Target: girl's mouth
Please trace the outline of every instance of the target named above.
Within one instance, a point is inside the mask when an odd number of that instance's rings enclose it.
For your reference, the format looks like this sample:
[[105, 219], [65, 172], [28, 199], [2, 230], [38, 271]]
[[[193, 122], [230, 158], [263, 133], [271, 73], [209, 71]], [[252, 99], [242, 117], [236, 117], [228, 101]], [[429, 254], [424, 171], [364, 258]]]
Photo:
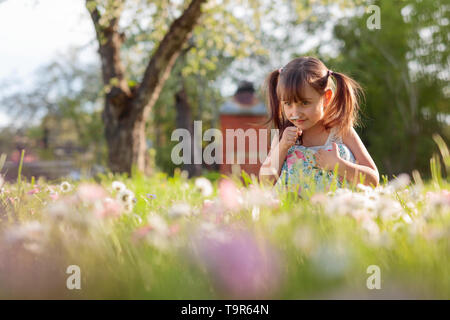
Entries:
[[305, 122], [307, 120], [305, 119], [299, 119], [299, 117], [297, 116], [293, 116], [290, 118], [291, 122], [292, 122], [298, 125], [299, 125]]

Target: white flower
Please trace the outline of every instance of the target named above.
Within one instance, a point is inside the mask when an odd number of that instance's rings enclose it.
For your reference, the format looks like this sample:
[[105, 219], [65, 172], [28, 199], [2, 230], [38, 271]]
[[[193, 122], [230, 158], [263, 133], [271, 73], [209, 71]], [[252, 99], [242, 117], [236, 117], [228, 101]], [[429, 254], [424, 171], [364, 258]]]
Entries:
[[123, 203], [123, 207], [125, 211], [125, 212], [130, 213], [133, 209], [133, 204], [130, 200], [129, 202]]
[[252, 217], [253, 221], [255, 221], [259, 220], [260, 214], [260, 208], [258, 206], [254, 206], [252, 209]]
[[168, 212], [168, 216], [172, 218], [175, 218], [183, 216], [189, 216], [191, 212], [191, 208], [189, 204], [185, 203], [175, 203], [169, 208]]
[[20, 244], [27, 250], [34, 253], [38, 254], [43, 251], [46, 240], [47, 228], [43, 226], [40, 222], [36, 221], [29, 221], [19, 225], [11, 227], [6, 231], [5, 236], [5, 241], [12, 244]]
[[126, 189], [124, 190], [123, 190], [117, 194], [117, 199], [124, 205], [128, 204], [129, 203], [133, 204], [134, 194], [131, 190]]
[[275, 207], [279, 205], [279, 201], [274, 190], [263, 189], [252, 184], [249, 189], [243, 189], [246, 191], [243, 196], [241, 204], [246, 203], [250, 206], [266, 207], [267, 206], [271, 207]]
[[373, 188], [369, 186], [364, 185], [359, 183], [358, 185], [357, 183], [357, 188], [361, 190], [362, 191], [363, 191], [367, 194], [372, 192], [373, 190]]
[[181, 188], [184, 192], [184, 190], [188, 190], [189, 188], [189, 184], [186, 182], [184, 182], [181, 186]]
[[138, 224], [141, 224], [142, 223], [142, 219], [139, 215], [135, 214], [133, 216], [137, 221]]
[[17, 241], [21, 241], [25, 239], [34, 238], [40, 237], [44, 232], [45, 230], [43, 226], [39, 221], [34, 220], [32, 221], [24, 222], [23, 224], [15, 226], [10, 227], [5, 234], [7, 242], [11, 242], [13, 243]]
[[400, 229], [405, 227], [405, 225], [404, 224], [400, 222], [397, 222], [393, 224], [392, 229], [393, 232], [397, 232]]
[[216, 216], [222, 214], [224, 211], [224, 206], [221, 204], [220, 199], [217, 198], [213, 200], [205, 199], [203, 203], [202, 212], [205, 215], [212, 216]]
[[186, 170], [182, 170], [180, 173], [180, 177], [185, 180], [188, 179], [189, 175], [189, 172]]
[[126, 190], [127, 189], [125, 185], [121, 182], [117, 181], [113, 181], [112, 184], [112, 188], [117, 192], [121, 192]]
[[164, 219], [160, 216], [156, 214], [152, 214], [152, 215], [148, 217], [148, 223], [152, 230], [146, 234], [145, 238], [148, 244], [152, 245], [160, 250], [165, 250], [169, 248], [169, 243], [168, 238], [170, 231], [169, 227]]
[[450, 192], [446, 190], [442, 190], [439, 194], [439, 192], [427, 192], [426, 194], [426, 198], [429, 203], [434, 207], [439, 208], [447, 206], [450, 206]]
[[61, 192], [68, 192], [72, 190], [73, 189], [72, 185], [68, 182], [67, 181], [63, 181], [60, 185], [60, 188]]
[[153, 214], [149, 216], [147, 220], [149, 225], [151, 226], [153, 230], [162, 235], [167, 235], [169, 232], [169, 228], [166, 222], [161, 216], [156, 214]]
[[367, 231], [370, 236], [375, 237], [379, 236], [380, 232], [380, 230], [377, 223], [370, 219], [364, 219], [361, 226], [362, 226], [363, 229]]
[[399, 219], [402, 215], [404, 211], [400, 203], [397, 201], [393, 199], [386, 197], [382, 197], [378, 203], [378, 205], [379, 215], [383, 221], [391, 221]]
[[419, 213], [419, 211], [415, 204], [411, 201], [408, 202], [404, 205], [412, 212], [414, 216], [417, 216]]
[[211, 182], [206, 178], [202, 177], [195, 179], [195, 186], [201, 191], [202, 195], [206, 197], [210, 196], [213, 192], [213, 188]]
[[367, 200], [365, 196], [361, 194], [357, 193], [345, 192], [336, 192], [336, 195], [330, 198], [325, 207], [326, 211], [329, 215], [351, 215], [355, 217], [359, 217], [360, 210], [366, 210], [366, 206]]
[[328, 200], [329, 202], [329, 195], [327, 194], [322, 193], [318, 192], [319, 193], [315, 193], [310, 199], [310, 202], [314, 204], [325, 204]]
[[67, 217], [71, 212], [71, 208], [66, 204], [62, 201], [56, 201], [58, 202], [51, 203], [47, 208], [47, 210], [49, 217], [56, 219], [62, 219]]
[[402, 216], [402, 219], [408, 224], [412, 224], [413, 221], [412, 220], [410, 216], [406, 213], [405, 212]]
[[378, 193], [380, 195], [390, 195], [394, 193], [395, 191], [394, 187], [391, 185], [389, 185], [383, 186], [380, 185], [374, 189], [374, 192]]
[[426, 218], [417, 218], [419, 219], [415, 219], [409, 226], [409, 230], [410, 234], [415, 236], [421, 234], [422, 236], [425, 232], [427, 228], [427, 223], [425, 219]]
[[405, 188], [410, 182], [410, 178], [408, 174], [404, 173], [402, 173], [395, 179], [388, 184], [396, 190], [399, 190]]

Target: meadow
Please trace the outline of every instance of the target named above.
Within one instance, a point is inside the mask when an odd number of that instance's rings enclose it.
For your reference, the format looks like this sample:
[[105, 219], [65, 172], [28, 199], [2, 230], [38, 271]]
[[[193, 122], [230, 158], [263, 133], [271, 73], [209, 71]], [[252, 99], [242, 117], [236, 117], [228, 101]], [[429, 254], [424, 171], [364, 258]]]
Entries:
[[[28, 181], [20, 175], [15, 183], [0, 182], [0, 298], [113, 299], [375, 299], [450, 298], [449, 266], [450, 262], [450, 184], [443, 172], [450, 172], [450, 158], [447, 147], [441, 138], [435, 137], [441, 153], [430, 160], [431, 179], [423, 181], [419, 173], [402, 174], [388, 182], [385, 176], [377, 188], [361, 185], [337, 189], [332, 184], [328, 192], [310, 190], [302, 194], [260, 185], [256, 179], [245, 174], [228, 177], [212, 174], [188, 180], [185, 172], [177, 170], [172, 178], [160, 172], [149, 177], [135, 173], [132, 179], [125, 176], [106, 174], [80, 181], [46, 181], [42, 179]], [[79, 282], [73, 279], [73, 270], [78, 270]]]

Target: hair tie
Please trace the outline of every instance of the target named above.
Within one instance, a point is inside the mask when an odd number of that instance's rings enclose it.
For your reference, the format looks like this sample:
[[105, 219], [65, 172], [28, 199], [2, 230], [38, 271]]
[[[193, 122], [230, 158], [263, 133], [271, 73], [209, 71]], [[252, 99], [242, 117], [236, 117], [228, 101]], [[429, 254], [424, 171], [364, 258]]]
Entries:
[[283, 67], [282, 67], [278, 69], [279, 73], [281, 74], [283, 70]]
[[327, 77], [329, 77], [329, 76], [334, 74], [334, 73], [330, 68], [327, 73]]

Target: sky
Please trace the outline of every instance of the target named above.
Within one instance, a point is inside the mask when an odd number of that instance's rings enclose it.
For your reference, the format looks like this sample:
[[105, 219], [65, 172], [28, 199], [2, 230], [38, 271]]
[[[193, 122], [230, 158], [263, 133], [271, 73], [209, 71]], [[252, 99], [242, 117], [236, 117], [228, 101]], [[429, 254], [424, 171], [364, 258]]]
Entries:
[[[32, 86], [36, 71], [39, 67], [55, 60], [56, 55], [66, 53], [70, 47], [79, 47], [89, 43], [95, 38], [95, 31], [83, 0], [0, 0], [0, 42], [2, 46], [0, 50], [0, 85], [6, 81], [20, 82], [22, 87]], [[85, 60], [98, 59], [98, 55], [96, 51], [96, 46], [91, 46], [82, 52]], [[0, 127], [10, 125], [12, 120], [4, 111], [0, 109]], [[0, 87], [0, 95], [3, 89]], [[229, 95], [231, 91], [224, 94]]]
[[[88, 44], [96, 36], [83, 0], [0, 0], [0, 84], [11, 79], [20, 81], [27, 86], [31, 84], [31, 78], [37, 68], [51, 61], [58, 54], [64, 54], [72, 46], [80, 46]], [[5, 113], [0, 112], [0, 126], [4, 126], [11, 121]], [[97, 58], [95, 48], [91, 48], [92, 59]]]
[[[20, 83], [21, 88], [31, 87], [38, 68], [54, 60], [57, 55], [66, 53], [70, 47], [79, 47], [90, 43], [95, 37], [95, 31], [83, 0], [0, 0], [0, 42], [2, 46], [0, 50], [0, 95], [5, 92], [3, 82]], [[221, 91], [225, 96], [233, 94], [237, 85], [229, 80], [221, 83]], [[98, 55], [96, 51], [96, 46], [91, 46], [83, 51], [85, 60], [98, 59]], [[12, 120], [4, 110], [0, 110], [0, 128], [10, 124]]]
[[[36, 76], [36, 69], [54, 60], [59, 55], [67, 53], [70, 47], [80, 47], [92, 42], [95, 38], [95, 32], [87, 10], [84, 5], [85, 0], [0, 0], [0, 95], [6, 91], [4, 83], [9, 81], [17, 85], [19, 83], [21, 88], [31, 87]], [[223, 79], [220, 84], [222, 94], [226, 96], [233, 94], [237, 84], [230, 79]], [[98, 58], [95, 40], [94, 45], [88, 46], [83, 52], [82, 60], [93, 60]], [[13, 123], [4, 111], [0, 109], [0, 128]], [[283, 65], [283, 61], [279, 60], [279, 66]], [[329, 30], [326, 34], [331, 34]]]
[[76, 0], [6, 0], [0, 3], [0, 42], [2, 46], [0, 53], [0, 79], [14, 75], [27, 75], [43, 63], [49, 61], [58, 52], [64, 53], [72, 45], [80, 45], [87, 44], [94, 36], [94, 30], [84, 5], [84, 1]]

